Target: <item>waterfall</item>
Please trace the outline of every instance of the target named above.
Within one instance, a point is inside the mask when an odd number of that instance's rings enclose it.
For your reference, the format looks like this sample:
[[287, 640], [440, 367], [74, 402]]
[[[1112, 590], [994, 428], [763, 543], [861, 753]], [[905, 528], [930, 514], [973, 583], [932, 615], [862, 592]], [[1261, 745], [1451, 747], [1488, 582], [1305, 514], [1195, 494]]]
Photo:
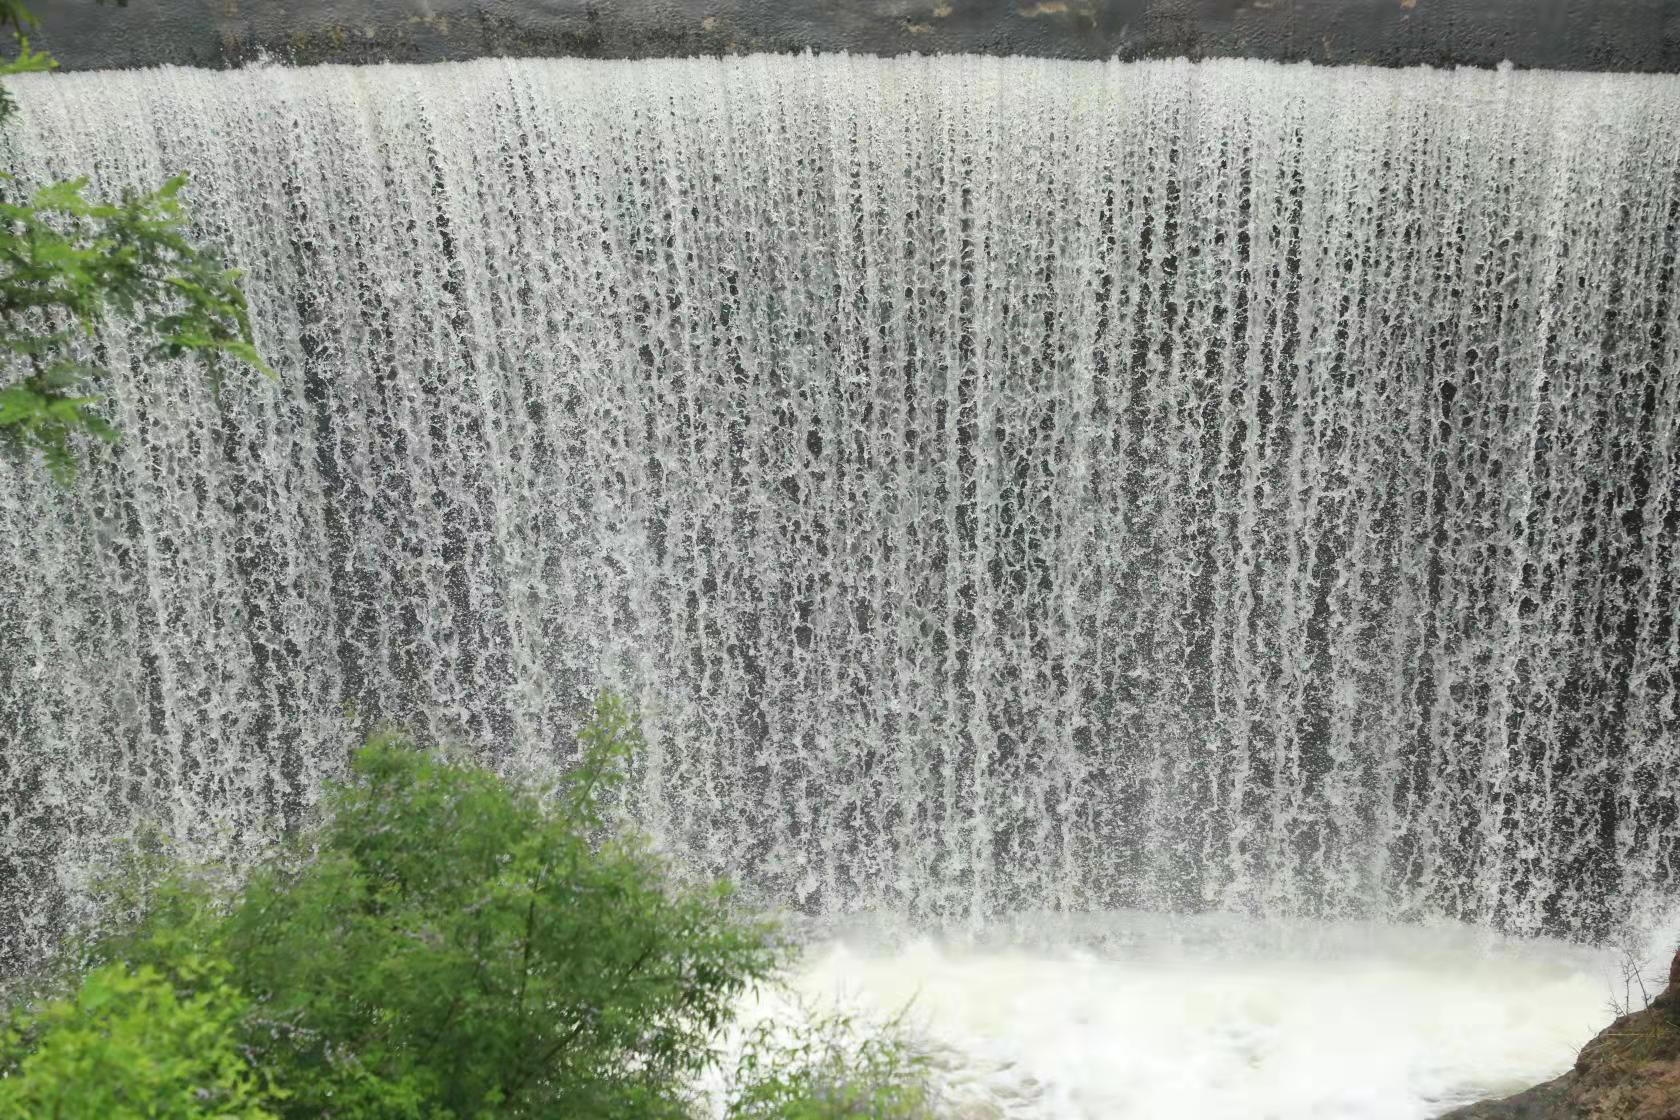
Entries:
[[36, 463], [0, 463], [0, 937], [15, 949], [47, 935], [108, 837], [151, 826], [207, 850], [248, 852], [299, 819], [368, 727], [394, 721], [522, 772], [566, 766], [589, 696], [607, 684], [640, 705], [647, 737], [627, 809], [686, 869], [732, 875], [773, 901], [823, 915], [877, 909], [932, 922], [1119, 908], [1467, 922], [1588, 937], [1674, 886], [1680, 849], [1680, 287], [1680, 77], [1334, 68], [1238, 62], [1081, 63], [964, 57], [882, 60], [841, 56], [650, 62], [498, 61], [416, 67], [114, 72], [20, 79], [6, 159], [28, 181], [87, 173], [107, 193], [188, 170], [194, 221], [245, 273], [259, 344], [280, 378], [232, 377], [217, 395], [193, 368], [146, 361], [120, 332], [97, 340], [116, 369], [109, 410], [126, 437], [64, 491]]

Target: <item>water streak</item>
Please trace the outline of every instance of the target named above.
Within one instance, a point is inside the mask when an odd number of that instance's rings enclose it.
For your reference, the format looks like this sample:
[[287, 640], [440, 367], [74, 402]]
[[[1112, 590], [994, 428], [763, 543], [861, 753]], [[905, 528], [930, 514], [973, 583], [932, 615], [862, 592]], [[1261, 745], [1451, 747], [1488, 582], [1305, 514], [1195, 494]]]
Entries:
[[100, 73], [20, 80], [10, 163], [29, 179], [88, 173], [107, 191], [188, 170], [197, 221], [248, 274], [254, 321], [280, 382], [230, 384], [218, 400], [191, 371], [142, 361], [124, 337], [105, 338], [123, 446], [65, 495], [34, 465], [0, 467], [0, 937], [15, 950], [43, 937], [98, 842], [144, 818], [201, 843], [246, 848], [304, 811], [360, 731], [383, 719], [475, 746], [513, 770], [563, 766], [587, 695], [606, 682], [641, 704], [648, 734], [633, 810], [689, 867], [733, 874], [789, 906], [971, 921], [1018, 909], [1236, 909], [1282, 915], [1470, 919], [1517, 931], [1598, 932], [1636, 899], [1671, 889], [1680, 834], [1675, 591], [1680, 572], [1679, 78], [964, 58], [880, 60], [835, 56], [656, 62], [493, 61], [441, 66]]

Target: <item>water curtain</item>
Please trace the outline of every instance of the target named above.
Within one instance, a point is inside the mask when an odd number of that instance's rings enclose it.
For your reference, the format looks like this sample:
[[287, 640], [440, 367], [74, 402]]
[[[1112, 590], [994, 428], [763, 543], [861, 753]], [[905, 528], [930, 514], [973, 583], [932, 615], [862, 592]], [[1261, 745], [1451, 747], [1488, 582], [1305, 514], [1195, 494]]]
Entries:
[[248, 851], [306, 809], [367, 727], [392, 720], [524, 772], [565, 766], [579, 713], [602, 683], [640, 704], [648, 738], [627, 810], [688, 868], [736, 876], [773, 901], [824, 914], [868, 908], [965, 923], [1019, 910], [1130, 908], [1467, 921], [1588, 936], [1673, 883], [1677, 851], [1680, 475], [1680, 78], [1582, 74], [833, 56], [654, 62], [494, 61], [439, 66], [94, 73], [22, 81], [9, 161], [32, 180], [87, 172], [108, 192], [187, 169], [199, 224], [247, 274], [258, 338], [281, 378], [210, 385], [190, 370], [146, 361], [116, 334], [97, 342], [120, 371], [110, 409], [127, 437], [65, 493], [34, 464], [0, 470], [0, 853], [9, 945], [39, 937], [107, 837], [144, 825], [221, 850]]

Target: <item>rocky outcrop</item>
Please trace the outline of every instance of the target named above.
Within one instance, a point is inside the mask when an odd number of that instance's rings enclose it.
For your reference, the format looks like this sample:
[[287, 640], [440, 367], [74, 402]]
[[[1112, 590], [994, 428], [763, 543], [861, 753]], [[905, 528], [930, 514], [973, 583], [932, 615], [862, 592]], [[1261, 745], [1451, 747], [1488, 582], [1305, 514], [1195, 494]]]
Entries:
[[1502, 1100], [1480, 1102], [1448, 1113], [1439, 1120], [1680, 1120], [1680, 956], [1678, 952], [1671, 966], [1668, 987], [1645, 1009], [1620, 1017], [1582, 1049], [1573, 1068], [1559, 1078]]

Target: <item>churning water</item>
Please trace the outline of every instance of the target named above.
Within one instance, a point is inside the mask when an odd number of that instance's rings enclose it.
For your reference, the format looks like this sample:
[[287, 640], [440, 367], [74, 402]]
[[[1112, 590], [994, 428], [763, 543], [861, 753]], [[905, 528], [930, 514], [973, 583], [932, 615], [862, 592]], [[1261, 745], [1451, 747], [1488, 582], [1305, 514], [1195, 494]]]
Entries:
[[934, 1079], [947, 1115], [964, 1120], [1426, 1120], [1469, 1100], [1518, 1091], [1568, 1069], [1580, 1045], [1609, 1020], [1611, 996], [1626, 998], [1612, 960], [1555, 943], [1490, 944], [1462, 930], [1330, 927], [1267, 930], [1251, 922], [1217, 930], [1136, 918], [1103, 921], [1107, 933], [1125, 933], [1124, 946], [1076, 949], [1048, 944], [958, 949], [920, 942], [892, 950], [841, 943], [814, 949], [789, 996], [750, 1004], [746, 1015], [798, 1020], [803, 1008], [838, 1002], [867, 1020], [897, 1016], [933, 1059]]
[[1457, 919], [1519, 932], [1593, 936], [1672, 887], [1680, 847], [1676, 605], [1680, 528], [1680, 78], [1288, 67], [1250, 62], [1101, 64], [967, 58], [876, 60], [841, 56], [669, 62], [491, 61], [449, 66], [103, 73], [21, 80], [9, 162], [28, 179], [88, 172], [107, 191], [190, 170], [196, 219], [248, 275], [253, 321], [279, 380], [234, 379], [217, 398], [195, 372], [144, 361], [123, 336], [102, 338], [124, 443], [64, 494], [34, 464], [0, 466], [0, 937], [19, 952], [43, 937], [100, 841], [142, 817], [196, 843], [244, 849], [301, 812], [369, 723], [394, 719], [522, 770], [564, 766], [579, 713], [602, 683], [640, 704], [649, 741], [627, 809], [689, 868], [733, 874], [761, 898], [818, 915], [870, 910], [977, 929], [1006, 913], [1144, 910], [1347, 920]]

